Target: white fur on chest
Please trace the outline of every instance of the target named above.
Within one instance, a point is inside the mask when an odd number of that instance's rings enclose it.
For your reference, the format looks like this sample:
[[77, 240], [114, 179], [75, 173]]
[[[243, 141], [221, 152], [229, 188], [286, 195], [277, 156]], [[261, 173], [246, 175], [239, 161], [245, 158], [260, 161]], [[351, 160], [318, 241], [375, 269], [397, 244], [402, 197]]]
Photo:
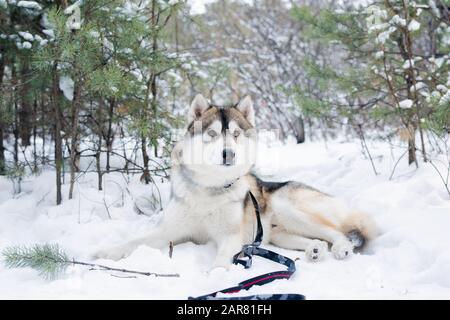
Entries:
[[166, 210], [165, 217], [169, 223], [185, 229], [191, 235], [191, 239], [196, 241], [203, 242], [224, 236], [230, 233], [240, 232], [242, 227], [244, 211], [243, 208], [244, 199], [249, 188], [245, 180], [241, 180], [237, 181], [227, 188], [205, 188], [185, 181], [184, 177], [180, 175], [173, 175], [172, 180], [172, 198], [169, 206], [170, 210]]

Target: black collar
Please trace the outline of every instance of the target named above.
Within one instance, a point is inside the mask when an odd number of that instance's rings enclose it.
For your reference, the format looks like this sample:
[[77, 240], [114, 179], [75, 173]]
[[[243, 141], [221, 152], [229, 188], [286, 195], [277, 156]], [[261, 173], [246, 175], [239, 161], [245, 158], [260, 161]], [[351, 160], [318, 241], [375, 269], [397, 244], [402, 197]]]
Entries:
[[224, 189], [228, 189], [229, 188], [241, 178], [237, 178], [237, 179], [230, 183], [225, 185], [226, 186], [223, 186]]

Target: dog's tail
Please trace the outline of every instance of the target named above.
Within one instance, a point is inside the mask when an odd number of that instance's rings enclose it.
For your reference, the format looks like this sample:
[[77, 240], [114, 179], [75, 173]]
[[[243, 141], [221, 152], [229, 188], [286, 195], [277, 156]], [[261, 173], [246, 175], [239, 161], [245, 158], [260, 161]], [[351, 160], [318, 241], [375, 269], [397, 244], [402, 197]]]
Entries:
[[348, 238], [353, 244], [356, 250], [361, 250], [368, 241], [374, 239], [377, 235], [379, 231], [374, 221], [368, 214], [358, 211], [352, 211], [349, 215], [345, 217], [341, 224], [341, 231], [346, 234]]

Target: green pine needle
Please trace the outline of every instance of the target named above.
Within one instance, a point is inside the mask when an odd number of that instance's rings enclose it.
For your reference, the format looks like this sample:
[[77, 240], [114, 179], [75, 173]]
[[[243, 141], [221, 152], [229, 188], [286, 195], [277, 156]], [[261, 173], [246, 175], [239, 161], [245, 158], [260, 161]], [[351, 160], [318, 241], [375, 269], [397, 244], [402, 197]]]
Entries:
[[54, 279], [64, 272], [70, 263], [68, 256], [64, 252], [57, 244], [45, 244], [41, 245], [35, 245], [31, 247], [17, 246], [8, 247], [1, 252], [4, 260], [5, 266], [9, 268], [22, 268], [29, 267], [38, 271], [39, 275], [47, 279]]

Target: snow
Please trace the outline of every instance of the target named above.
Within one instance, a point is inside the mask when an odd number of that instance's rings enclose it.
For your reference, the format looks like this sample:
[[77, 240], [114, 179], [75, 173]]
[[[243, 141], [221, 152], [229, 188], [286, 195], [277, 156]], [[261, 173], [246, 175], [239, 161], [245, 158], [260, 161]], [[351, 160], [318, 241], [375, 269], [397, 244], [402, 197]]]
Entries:
[[181, 67], [186, 70], [191, 70], [192, 68], [192, 64], [190, 63], [183, 63]]
[[436, 89], [444, 93], [448, 91], [448, 89], [445, 85], [439, 84], [436, 86]]
[[26, 31], [19, 31], [18, 34], [23, 38], [28, 41], [34, 41], [34, 36], [30, 33]]
[[440, 57], [442, 58], [437, 58], [432, 61], [436, 64], [436, 66], [439, 68], [441, 68], [443, 64], [447, 59], [444, 57]]
[[70, 30], [77, 30], [81, 29], [81, 23], [79, 22], [69, 22], [71, 23], [67, 23], [67, 28]]
[[187, 2], [190, 6], [190, 13], [195, 15], [196, 14], [203, 14], [205, 11], [206, 10], [205, 5], [206, 5], [215, 1], [218, 1], [216, 0], [188, 0]]
[[43, 39], [41, 36], [37, 35], [34, 36], [35, 40], [39, 42], [40, 46], [45, 46], [48, 42], [48, 40], [47, 39]]
[[417, 21], [413, 19], [408, 25], [408, 30], [411, 31], [416, 31], [420, 29], [420, 23]]
[[374, 55], [376, 59], [382, 59], [384, 56], [384, 51], [376, 51]]
[[26, 41], [22, 43], [22, 48], [26, 49], [30, 49], [32, 48], [32, 44], [30, 42]]
[[399, 102], [399, 107], [403, 109], [408, 109], [412, 107], [413, 103], [414, 102], [410, 99], [406, 99]]
[[69, 15], [73, 14], [75, 10], [79, 9], [79, 8], [82, 3], [82, 1], [80, 0], [76, 1], [76, 2], [69, 6], [64, 10], [64, 14]]
[[66, 27], [70, 30], [77, 30], [81, 29], [81, 15], [79, 7], [82, 3], [82, 2], [83, 1], [79, 0], [74, 3], [65, 9], [64, 12], [66, 15], [70, 15], [67, 20], [66, 23]]
[[52, 39], [56, 38], [55, 37], [54, 31], [50, 29], [44, 29], [41, 31]]
[[17, 41], [19, 42], [16, 42], [16, 45], [18, 49], [30, 49], [32, 48], [32, 44], [31, 43], [27, 41], [21, 42]]
[[416, 86], [412, 86], [411, 89], [412, 92], [416, 90], [419, 91], [422, 89], [423, 89], [427, 87], [426, 83], [422, 82], [418, 82], [414, 85]]
[[389, 38], [391, 34], [392, 33], [396, 30], [395, 27], [390, 27], [389, 29], [380, 33], [376, 38], [376, 42], [380, 44], [384, 44]]
[[408, 69], [414, 67], [414, 60], [405, 60], [405, 61], [402, 66], [403, 69]]
[[396, 24], [402, 26], [406, 26], [406, 20], [402, 18], [401, 19], [398, 15], [394, 15], [391, 20], [390, 22], [393, 24]]
[[[370, 162], [362, 156], [358, 142], [336, 140], [298, 145], [277, 145], [260, 148], [260, 160], [256, 171], [267, 178], [300, 180], [338, 197], [372, 215], [382, 230], [381, 235], [371, 243], [364, 254], [357, 254], [344, 261], [337, 261], [329, 254], [324, 261], [317, 263], [306, 262], [303, 252], [267, 247], [295, 259], [299, 257], [296, 274], [289, 280], [280, 280], [239, 294], [246, 295], [260, 293], [303, 293], [309, 299], [395, 299], [448, 298], [450, 294], [450, 281], [448, 275], [450, 268], [450, 199], [432, 165], [420, 163], [420, 168], [409, 167], [404, 159], [399, 163], [391, 181], [389, 177], [403, 149], [392, 149], [387, 143], [367, 141], [379, 175], [373, 174]], [[125, 242], [143, 234], [161, 217], [161, 212], [151, 216], [137, 215], [128, 192], [136, 199], [143, 198], [150, 199], [151, 188], [140, 183], [138, 175], [131, 177], [128, 184], [121, 174], [111, 174], [104, 177], [104, 191], [97, 191], [96, 175], [88, 173], [78, 179], [73, 200], [67, 200], [68, 184], [63, 186], [64, 203], [55, 207], [54, 172], [44, 171], [40, 176], [25, 177], [21, 194], [12, 194], [12, 182], [0, 176], [0, 250], [11, 245], [57, 242], [71, 255], [81, 260], [89, 260], [90, 255], [100, 249]], [[35, 271], [30, 269], [7, 269], [0, 263], [0, 298], [117, 299], [184, 299], [232, 286], [243, 280], [269, 271], [280, 270], [278, 265], [256, 258], [250, 270], [235, 265], [228, 271], [218, 269], [208, 273], [216, 252], [213, 244], [199, 245], [184, 243], [174, 247], [173, 259], [168, 258], [168, 253], [142, 245], [129, 257], [118, 262], [104, 259], [92, 261], [112, 266], [139, 270], [180, 274], [180, 278], [156, 278], [152, 277], [124, 278], [112, 277], [110, 272], [93, 271], [80, 267], [71, 267], [59, 280], [49, 281], [41, 279]], [[168, 202], [170, 186], [168, 182], [158, 182], [164, 205]], [[83, 158], [82, 166], [86, 169], [89, 165], [87, 158]]]
[[439, 9], [438, 8], [434, 0], [429, 0], [429, 5], [432, 10], [433, 14], [437, 16], [437, 17], [441, 17], [441, 10]]
[[380, 22], [388, 17], [387, 11], [382, 9], [378, 6], [374, 5], [370, 5], [365, 11], [368, 15], [366, 19], [367, 24], [371, 26], [375, 26], [379, 24]]
[[59, 87], [62, 90], [65, 97], [67, 99], [70, 101], [74, 100], [73, 99], [74, 93], [74, 82], [70, 77], [66, 76], [62, 76], [61, 78], [60, 76]]
[[17, 4], [17, 6], [29, 9], [36, 10], [42, 10], [42, 6], [38, 3], [34, 1], [19, 1]]
[[450, 90], [448, 90], [441, 98], [439, 101], [439, 105], [446, 106], [444, 105], [450, 106]]

